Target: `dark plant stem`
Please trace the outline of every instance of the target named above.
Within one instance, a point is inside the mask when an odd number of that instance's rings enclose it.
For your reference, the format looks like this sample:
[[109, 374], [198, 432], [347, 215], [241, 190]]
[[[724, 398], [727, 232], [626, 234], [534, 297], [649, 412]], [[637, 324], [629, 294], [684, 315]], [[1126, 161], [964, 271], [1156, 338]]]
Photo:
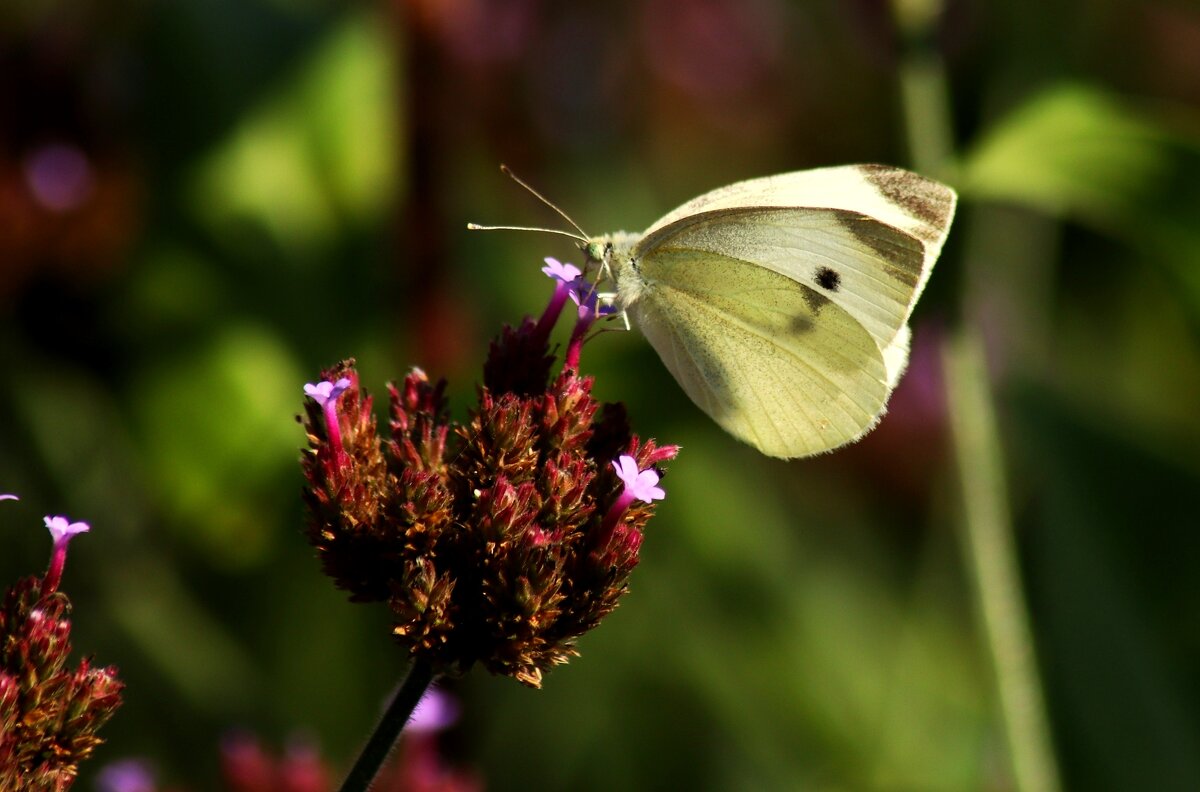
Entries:
[[340, 792], [367, 792], [398, 740], [402, 731], [413, 711], [433, 680], [434, 675], [432, 665], [419, 659], [414, 661], [404, 681], [394, 697], [340, 788]]

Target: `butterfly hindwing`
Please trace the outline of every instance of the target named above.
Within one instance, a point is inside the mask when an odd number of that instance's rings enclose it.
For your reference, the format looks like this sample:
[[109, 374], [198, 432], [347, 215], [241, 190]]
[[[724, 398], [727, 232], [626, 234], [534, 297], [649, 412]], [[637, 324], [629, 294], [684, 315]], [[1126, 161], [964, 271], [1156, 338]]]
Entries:
[[659, 250], [642, 262], [653, 275], [652, 287], [630, 309], [632, 317], [690, 398], [729, 432], [772, 456], [793, 457], [819, 453], [857, 438], [872, 425], [882, 411], [889, 390], [883, 358], [872, 337], [847, 312], [806, 285], [767, 269], [732, 258], [704, 252]]

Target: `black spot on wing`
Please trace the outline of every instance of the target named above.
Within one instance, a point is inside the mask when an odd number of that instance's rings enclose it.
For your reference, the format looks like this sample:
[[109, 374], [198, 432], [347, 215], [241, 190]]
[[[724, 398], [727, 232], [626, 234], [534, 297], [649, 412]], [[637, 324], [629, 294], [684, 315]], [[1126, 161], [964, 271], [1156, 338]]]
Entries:
[[840, 288], [841, 278], [838, 272], [828, 267], [822, 267], [817, 270], [815, 279], [820, 286], [827, 291], [836, 292]]

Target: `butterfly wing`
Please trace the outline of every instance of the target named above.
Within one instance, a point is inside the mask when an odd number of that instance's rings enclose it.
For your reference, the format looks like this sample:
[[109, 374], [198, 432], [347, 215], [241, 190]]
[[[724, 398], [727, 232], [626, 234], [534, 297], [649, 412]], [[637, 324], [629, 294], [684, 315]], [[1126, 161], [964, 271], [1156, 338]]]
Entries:
[[873, 339], [849, 313], [803, 284], [768, 269], [735, 258], [684, 250], [659, 250], [646, 260], [655, 277], [628, 311], [689, 397], [727, 431], [772, 456], [787, 458], [815, 454], [854, 440], [873, 425], [882, 411], [889, 391], [883, 358]]
[[907, 360], [909, 315], [945, 239], [956, 200], [950, 189], [906, 171], [878, 166], [850, 166], [789, 174], [735, 184], [696, 198], [653, 225], [631, 251], [631, 266], [617, 276], [638, 281], [628, 310], [689, 396], [728, 431], [772, 456], [793, 457], [818, 453], [857, 439], [876, 423]]
[[[664, 216], [644, 234], [638, 249], [649, 252], [663, 246], [726, 251], [735, 244], [738, 256], [819, 290], [861, 322], [883, 350], [908, 342], [901, 331], [926, 283], [947, 236], [956, 205], [956, 193], [944, 185], [902, 169], [876, 165], [853, 165], [803, 171], [740, 182], [701, 195]], [[776, 211], [809, 208], [813, 212]]]

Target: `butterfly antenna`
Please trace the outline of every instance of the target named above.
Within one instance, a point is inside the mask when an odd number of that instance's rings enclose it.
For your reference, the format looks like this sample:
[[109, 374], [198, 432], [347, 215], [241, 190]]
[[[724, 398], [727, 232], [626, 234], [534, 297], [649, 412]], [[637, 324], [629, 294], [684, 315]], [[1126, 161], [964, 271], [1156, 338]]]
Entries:
[[561, 230], [536, 227], [512, 226], [487, 226], [474, 223], [467, 223], [467, 230], [501, 230], [541, 232], [565, 236], [584, 243], [588, 243], [588, 237]]
[[572, 226], [580, 234], [582, 239], [586, 242], [588, 237], [585, 231], [568, 215], [561, 209], [516, 175], [509, 169], [507, 165], [501, 164], [501, 171], [534, 196], [558, 214]]

